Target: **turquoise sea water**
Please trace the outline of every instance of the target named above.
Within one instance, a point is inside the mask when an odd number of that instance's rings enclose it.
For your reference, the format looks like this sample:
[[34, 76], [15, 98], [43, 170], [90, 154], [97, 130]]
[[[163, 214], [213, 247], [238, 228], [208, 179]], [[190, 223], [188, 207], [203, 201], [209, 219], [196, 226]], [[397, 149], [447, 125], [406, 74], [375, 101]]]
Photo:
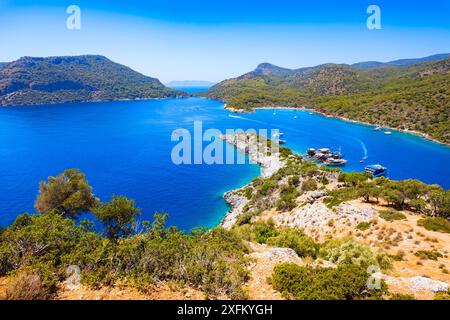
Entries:
[[[170, 215], [169, 224], [185, 229], [197, 226], [213, 226], [219, 223], [228, 208], [221, 197], [225, 191], [244, 185], [259, 174], [259, 167], [253, 164], [239, 165], [174, 165], [171, 160], [171, 151], [176, 142], [171, 142], [171, 133], [178, 128], [193, 129], [193, 120], [202, 120], [204, 129], [213, 128], [220, 129], [280, 129], [287, 146], [300, 153], [309, 147], [329, 147], [342, 150], [349, 162], [344, 169], [361, 171], [366, 164], [381, 163], [389, 168], [390, 177], [394, 179], [416, 178], [429, 183], [438, 183], [446, 188], [450, 188], [450, 148], [407, 134], [396, 132], [389, 136], [377, 131], [371, 127], [329, 118], [303, 111], [285, 110], [260, 110], [251, 114], [232, 114], [223, 108], [222, 103], [200, 98], [89, 103], [0, 108], [0, 224], [4, 226], [12, 222], [17, 215], [25, 211], [33, 212], [33, 205], [39, 182], [68, 168], [78, 168], [85, 172], [97, 196], [106, 201], [113, 194], [125, 195], [136, 200], [143, 213], [143, 218], [148, 219], [157, 211], [167, 211]], [[358, 162], [364, 156], [368, 157], [364, 165]]]

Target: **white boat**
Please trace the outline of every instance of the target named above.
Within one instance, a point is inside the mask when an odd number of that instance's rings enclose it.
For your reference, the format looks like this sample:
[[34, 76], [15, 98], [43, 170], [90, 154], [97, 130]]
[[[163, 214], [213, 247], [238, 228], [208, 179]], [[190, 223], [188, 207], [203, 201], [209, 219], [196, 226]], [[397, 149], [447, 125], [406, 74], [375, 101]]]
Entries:
[[284, 133], [278, 132], [280, 133], [275, 133], [272, 135], [274, 138], [278, 138], [284, 135]]
[[379, 131], [383, 128], [380, 126], [378, 126], [374, 128], [375, 131]]
[[384, 134], [386, 135], [390, 135], [393, 133], [390, 131], [385, 131]]
[[347, 160], [343, 159], [328, 158], [325, 162], [324, 160], [324, 164], [328, 166], [339, 166], [343, 165], [347, 163]]
[[383, 176], [387, 173], [387, 168], [379, 164], [373, 164], [375, 165], [370, 165], [366, 167], [365, 168], [365, 172], [372, 174], [374, 177], [378, 177]]

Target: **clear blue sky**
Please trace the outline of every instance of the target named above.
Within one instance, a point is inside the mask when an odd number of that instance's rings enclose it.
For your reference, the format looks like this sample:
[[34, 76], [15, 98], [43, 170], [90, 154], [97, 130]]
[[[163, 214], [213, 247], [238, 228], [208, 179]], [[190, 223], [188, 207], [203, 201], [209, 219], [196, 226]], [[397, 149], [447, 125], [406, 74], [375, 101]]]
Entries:
[[[261, 62], [270, 62], [277, 65], [293, 68], [315, 65], [327, 62], [348, 63], [370, 60], [386, 61], [401, 58], [418, 57], [439, 53], [450, 52], [450, 0], [407, 1], [403, 0], [344, 0], [340, 1], [262, 0], [149, 0], [145, 1], [119, 0], [98, 1], [92, 0], [0, 0], [0, 61], [11, 61], [23, 56], [39, 56], [101, 54], [147, 75], [157, 77], [163, 81], [178, 80], [203, 80], [218, 81], [239, 75], [253, 69]], [[371, 30], [366, 29], [366, 9], [371, 4], [377, 4], [381, 9], [382, 30]], [[81, 30], [67, 30], [66, 25], [66, 7], [76, 3], [81, 9]]]

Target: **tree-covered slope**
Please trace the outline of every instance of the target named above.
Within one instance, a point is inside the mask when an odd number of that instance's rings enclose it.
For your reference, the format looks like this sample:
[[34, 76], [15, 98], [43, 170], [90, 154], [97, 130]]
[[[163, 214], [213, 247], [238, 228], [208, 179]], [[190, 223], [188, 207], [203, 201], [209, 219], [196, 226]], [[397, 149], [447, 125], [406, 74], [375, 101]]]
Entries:
[[102, 56], [87, 55], [83, 56], [37, 58], [31, 57], [24, 57], [16, 61], [7, 64], [0, 68], [0, 105], [22, 105], [67, 102], [130, 99], [141, 99], [174, 97], [182, 94], [166, 87], [157, 79], [145, 76], [125, 66], [113, 62]]
[[450, 63], [450, 58], [406, 66], [363, 69], [348, 65], [326, 64], [314, 67], [291, 70], [277, 67], [266, 63], [258, 66], [255, 70], [240, 77], [226, 80], [214, 86], [204, 94], [208, 97], [225, 101], [231, 108], [249, 111], [259, 107], [305, 107], [314, 108], [326, 114], [407, 130], [419, 131], [445, 143], [450, 143]]

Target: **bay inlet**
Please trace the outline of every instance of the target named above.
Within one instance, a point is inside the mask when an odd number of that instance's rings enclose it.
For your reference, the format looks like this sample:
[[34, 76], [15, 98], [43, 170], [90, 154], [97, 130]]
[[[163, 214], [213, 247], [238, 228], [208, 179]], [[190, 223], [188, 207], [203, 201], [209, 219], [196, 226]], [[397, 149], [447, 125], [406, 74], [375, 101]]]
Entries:
[[[171, 151], [175, 143], [170, 140], [172, 131], [181, 128], [192, 130], [194, 121], [202, 121], [204, 129], [215, 128], [224, 132], [228, 129], [279, 129], [286, 141], [286, 146], [299, 153], [304, 153], [307, 148], [326, 147], [342, 151], [349, 162], [342, 168], [346, 171], [362, 171], [367, 164], [379, 163], [389, 168], [389, 177], [393, 179], [416, 179], [450, 188], [450, 148], [407, 133], [393, 131], [393, 135], [386, 135], [370, 126], [345, 121], [299, 110], [259, 110], [250, 114], [233, 114], [224, 109], [222, 102], [198, 98], [141, 101], [124, 101], [0, 108], [0, 226], [8, 225], [22, 212], [34, 212], [33, 205], [37, 193], [39, 181], [70, 168], [78, 168], [85, 173], [97, 196], [106, 202], [113, 193], [122, 194], [134, 199], [143, 212], [143, 219], [150, 219], [155, 211], [169, 212], [169, 223], [186, 230], [199, 225], [209, 227], [219, 224], [228, 209], [222, 197], [224, 192], [242, 186], [261, 173], [257, 164], [233, 165], [174, 165], [171, 160]], [[365, 163], [360, 163], [361, 158], [365, 158]]]

